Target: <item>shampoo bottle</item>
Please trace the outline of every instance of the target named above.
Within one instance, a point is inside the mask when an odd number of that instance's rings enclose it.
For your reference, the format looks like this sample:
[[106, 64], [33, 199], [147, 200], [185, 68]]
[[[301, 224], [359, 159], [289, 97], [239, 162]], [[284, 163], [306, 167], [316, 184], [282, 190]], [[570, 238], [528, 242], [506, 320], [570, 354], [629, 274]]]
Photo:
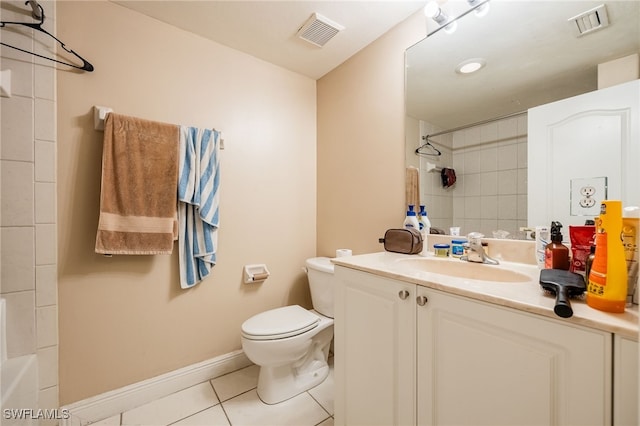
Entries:
[[565, 246], [562, 243], [563, 236], [561, 232], [562, 224], [559, 222], [552, 222], [551, 227], [551, 242], [546, 245], [545, 250], [545, 269], [558, 269], [569, 270], [570, 266], [569, 257], [569, 249]]
[[621, 239], [622, 229], [622, 202], [615, 200], [603, 200], [601, 204], [600, 215], [596, 223], [595, 255], [589, 277], [589, 282], [587, 288], [587, 303], [590, 307], [607, 312], [622, 313], [625, 309], [627, 294], [627, 271], [623, 244]]
[[406, 229], [412, 228], [418, 231], [420, 231], [420, 226], [417, 217], [416, 213], [414, 210], [414, 205], [408, 205], [409, 209], [406, 214], [406, 217], [404, 223], [404, 228], [408, 228]]
[[427, 254], [426, 253], [428, 249], [428, 244], [427, 242], [431, 227], [431, 223], [429, 219], [424, 205], [420, 205], [420, 210], [418, 219], [423, 240], [423, 248], [424, 246], [423, 254]]

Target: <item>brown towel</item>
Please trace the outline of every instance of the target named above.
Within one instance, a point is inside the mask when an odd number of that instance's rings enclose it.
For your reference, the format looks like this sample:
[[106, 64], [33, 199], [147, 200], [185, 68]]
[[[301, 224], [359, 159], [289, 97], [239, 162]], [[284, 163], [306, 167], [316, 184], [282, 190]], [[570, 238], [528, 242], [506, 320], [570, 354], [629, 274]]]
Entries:
[[171, 254], [177, 229], [176, 218], [179, 133], [179, 126], [151, 121], [109, 113], [105, 120], [104, 142], [103, 149], [100, 212], [95, 251], [102, 254], [133, 254], [137, 255], [160, 254]]

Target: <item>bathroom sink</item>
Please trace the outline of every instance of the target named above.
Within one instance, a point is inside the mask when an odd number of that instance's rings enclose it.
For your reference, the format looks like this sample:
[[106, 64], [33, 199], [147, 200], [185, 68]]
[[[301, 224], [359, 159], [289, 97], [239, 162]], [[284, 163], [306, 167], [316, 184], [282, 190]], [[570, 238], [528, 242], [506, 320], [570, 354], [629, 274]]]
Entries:
[[411, 269], [426, 272], [450, 276], [458, 278], [497, 282], [527, 282], [531, 281], [531, 277], [523, 273], [498, 266], [457, 260], [453, 260], [430, 258], [411, 258], [398, 260], [398, 264]]

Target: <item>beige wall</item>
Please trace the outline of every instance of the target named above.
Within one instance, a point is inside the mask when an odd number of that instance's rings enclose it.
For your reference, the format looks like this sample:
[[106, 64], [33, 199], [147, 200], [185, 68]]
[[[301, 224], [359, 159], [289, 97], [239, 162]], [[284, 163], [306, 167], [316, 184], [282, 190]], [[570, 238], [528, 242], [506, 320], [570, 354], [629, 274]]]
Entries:
[[426, 36], [425, 16], [419, 11], [318, 81], [318, 213], [317, 250], [319, 255], [333, 256], [337, 248], [350, 248], [357, 254], [383, 250], [378, 240], [388, 228], [399, 227], [403, 224], [406, 209], [404, 184], [405, 166], [404, 50]]
[[[156, 21], [110, 2], [63, 2], [58, 2], [58, 36], [96, 66], [94, 73], [58, 72], [58, 175], [59, 365], [61, 405], [73, 402], [240, 348], [240, 324], [256, 312], [296, 302], [310, 307], [307, 283], [301, 267], [316, 251], [316, 82], [312, 80]], [[99, 204], [102, 133], [93, 130], [92, 105], [110, 106], [117, 112], [154, 120], [222, 129], [226, 147], [222, 152], [221, 221], [218, 263], [207, 280], [189, 290], [179, 289], [177, 249], [172, 256], [123, 256], [108, 258], [93, 253]], [[242, 266], [251, 263], [266, 263], [272, 275], [263, 285], [242, 285]]]

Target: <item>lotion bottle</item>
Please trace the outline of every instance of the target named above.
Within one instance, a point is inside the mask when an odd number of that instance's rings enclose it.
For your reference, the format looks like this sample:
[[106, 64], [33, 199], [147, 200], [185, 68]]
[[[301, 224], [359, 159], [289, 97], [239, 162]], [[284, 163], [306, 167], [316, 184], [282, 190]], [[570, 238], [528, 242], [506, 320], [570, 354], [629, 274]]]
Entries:
[[601, 211], [596, 224], [595, 255], [589, 276], [589, 280], [587, 288], [587, 303], [590, 307], [607, 312], [622, 313], [625, 309], [627, 294], [627, 272], [624, 248], [621, 238], [622, 232], [622, 202], [617, 200], [604, 200], [601, 204]]
[[562, 223], [553, 221], [551, 225], [551, 242], [546, 245], [545, 250], [545, 269], [556, 269], [569, 270], [570, 266], [569, 255], [569, 248], [562, 244], [563, 235], [561, 234]]
[[412, 228], [418, 231], [420, 231], [420, 226], [417, 217], [416, 213], [414, 210], [414, 205], [408, 205], [409, 209], [406, 214], [406, 217], [404, 223], [404, 228]]
[[423, 250], [422, 255], [426, 255], [428, 250], [428, 237], [430, 233], [431, 224], [429, 219], [424, 205], [420, 205], [420, 209], [418, 221], [420, 226], [420, 230], [423, 240], [423, 245], [424, 249]]

